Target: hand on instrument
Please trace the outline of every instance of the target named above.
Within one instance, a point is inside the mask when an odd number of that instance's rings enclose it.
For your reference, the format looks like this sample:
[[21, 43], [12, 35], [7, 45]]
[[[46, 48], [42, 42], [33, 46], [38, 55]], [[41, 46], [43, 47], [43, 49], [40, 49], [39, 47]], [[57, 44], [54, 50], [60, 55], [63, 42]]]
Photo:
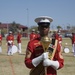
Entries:
[[43, 58], [44, 60], [50, 58], [48, 56], [49, 52], [44, 52], [43, 54]]
[[12, 44], [13, 41], [8, 41], [9, 44]]
[[46, 66], [51, 66], [55, 69], [58, 69], [59, 67], [59, 62], [58, 61], [54, 61], [49, 59], [45, 59], [43, 62], [43, 65]]
[[36, 67], [39, 63], [45, 59], [49, 58], [48, 57], [48, 52], [46, 52], [41, 55], [37, 57], [32, 60], [32, 64]]
[[32, 64], [36, 67], [43, 59], [43, 54], [37, 57], [32, 60]]

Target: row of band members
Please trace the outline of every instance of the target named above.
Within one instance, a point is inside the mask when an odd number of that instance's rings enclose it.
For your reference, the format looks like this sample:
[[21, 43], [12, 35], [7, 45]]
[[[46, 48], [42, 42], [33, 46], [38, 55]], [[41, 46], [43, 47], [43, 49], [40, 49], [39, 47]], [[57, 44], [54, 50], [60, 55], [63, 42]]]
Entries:
[[[60, 46], [63, 53], [62, 43], [63, 39], [62, 41], [62, 36], [60, 31], [55, 32], [57, 31], [55, 31], [51, 36], [52, 38], [57, 39], [60, 45]], [[75, 33], [72, 33], [72, 36], [68, 38], [72, 39], [71, 40], [72, 44], [72, 50], [74, 57], [75, 55]], [[35, 29], [32, 29], [32, 33], [30, 35], [30, 40], [32, 40], [38, 37], [40, 37], [39, 32], [40, 31], [35, 32]], [[67, 43], [64, 44], [66, 45], [65, 48], [67, 45]]]
[[[12, 31], [9, 31], [9, 35], [7, 36], [6, 40], [8, 44], [8, 55], [10, 55], [11, 51], [11, 47], [9, 47], [15, 43], [13, 43], [14, 41], [14, 37]], [[36, 33], [35, 29], [32, 29], [32, 31], [29, 36], [30, 40], [32, 40], [38, 37], [40, 37], [39, 32], [38, 30]], [[54, 32], [52, 36], [54, 38], [58, 39], [61, 47], [61, 51], [62, 49], [62, 37], [60, 33], [58, 32]], [[18, 52], [21, 53], [21, 38], [22, 36], [20, 31], [18, 31], [17, 38], [18, 48]], [[74, 48], [75, 38], [75, 34], [73, 32], [72, 34], [72, 39], [71, 37], [72, 41], [72, 51], [74, 52]], [[0, 54], [2, 51], [2, 47], [1, 49], [2, 41], [2, 35], [0, 33]], [[13, 55], [12, 53], [11, 55]], [[11, 40], [11, 41], [10, 42], [10, 40]], [[74, 55], [75, 55], [75, 54], [74, 54]]]
[[[12, 31], [9, 31], [9, 32], [6, 38], [7, 51], [7, 55], [13, 55], [12, 46], [13, 48], [14, 42], [14, 36]], [[21, 38], [22, 36], [20, 31], [18, 31], [17, 38], [16, 38], [18, 45], [18, 52], [21, 53], [21, 40], [22, 42]], [[2, 46], [1, 48], [2, 44], [2, 35], [0, 33], [0, 53], [2, 53]]]

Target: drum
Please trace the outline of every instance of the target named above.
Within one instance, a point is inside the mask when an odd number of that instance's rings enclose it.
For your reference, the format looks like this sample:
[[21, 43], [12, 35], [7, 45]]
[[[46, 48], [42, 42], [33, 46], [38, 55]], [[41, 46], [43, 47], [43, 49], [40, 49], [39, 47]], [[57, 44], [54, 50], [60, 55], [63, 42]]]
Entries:
[[12, 53], [16, 53], [18, 50], [17, 46], [15, 45], [13, 45], [12, 48]]
[[65, 53], [69, 53], [70, 52], [69, 48], [65, 47], [64, 50]]

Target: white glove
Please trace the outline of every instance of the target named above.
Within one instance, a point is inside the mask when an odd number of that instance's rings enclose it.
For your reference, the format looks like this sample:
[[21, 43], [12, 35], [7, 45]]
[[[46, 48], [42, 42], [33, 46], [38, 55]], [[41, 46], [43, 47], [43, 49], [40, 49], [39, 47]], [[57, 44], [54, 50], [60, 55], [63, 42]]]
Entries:
[[46, 66], [52, 66], [55, 70], [59, 68], [59, 62], [58, 61], [54, 61], [49, 59], [45, 59], [43, 62], [43, 65]]
[[37, 57], [32, 60], [32, 64], [36, 67], [43, 59], [43, 54]]
[[46, 52], [41, 55], [37, 57], [32, 60], [32, 64], [36, 67], [41, 61], [48, 58], [48, 52]]
[[43, 53], [44, 57], [43, 56], [44, 59], [48, 59], [48, 56], [49, 52], [47, 52]]
[[13, 41], [8, 41], [9, 44], [12, 44]]

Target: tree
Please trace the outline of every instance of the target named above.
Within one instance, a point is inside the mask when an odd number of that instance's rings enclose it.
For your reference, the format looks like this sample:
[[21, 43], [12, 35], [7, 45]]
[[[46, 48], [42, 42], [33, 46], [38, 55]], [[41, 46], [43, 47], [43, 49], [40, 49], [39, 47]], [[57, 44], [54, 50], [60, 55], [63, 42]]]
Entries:
[[74, 32], [75, 34], [75, 26], [74, 26], [70, 28], [70, 32], [73, 33]]
[[58, 25], [57, 28], [58, 30], [62, 29], [62, 27]]
[[67, 26], [67, 30], [70, 30], [71, 27], [69, 26]]
[[35, 29], [35, 31], [38, 31], [38, 27], [36, 26], [32, 26], [29, 30], [31, 33], [32, 29]]
[[0, 21], [0, 26], [2, 24]]
[[20, 24], [16, 24], [14, 21], [13, 24], [12, 22], [9, 28], [9, 31], [12, 31], [13, 33], [17, 32], [18, 29]]

